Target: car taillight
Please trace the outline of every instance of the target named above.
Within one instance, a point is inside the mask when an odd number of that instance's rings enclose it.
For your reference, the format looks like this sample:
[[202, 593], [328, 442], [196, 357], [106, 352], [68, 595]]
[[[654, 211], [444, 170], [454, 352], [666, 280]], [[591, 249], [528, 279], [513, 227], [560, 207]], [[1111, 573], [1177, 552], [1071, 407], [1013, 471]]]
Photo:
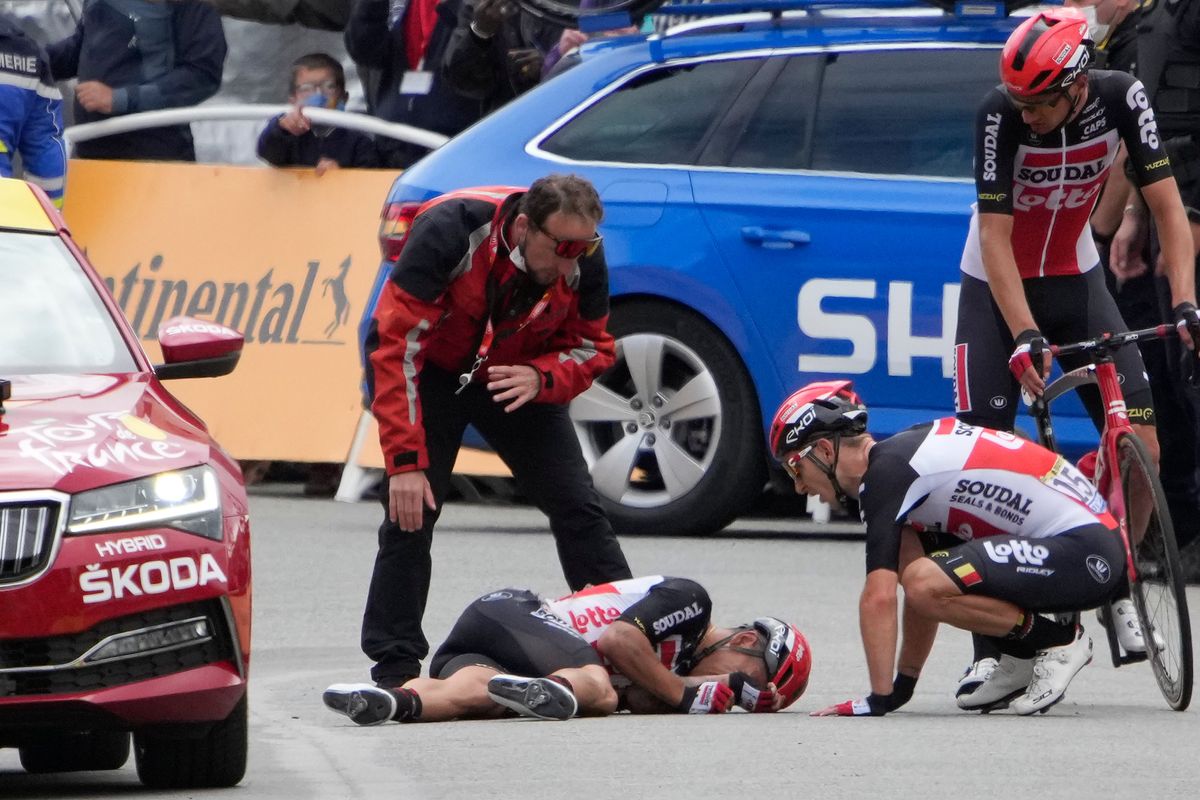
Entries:
[[386, 204], [381, 214], [381, 220], [379, 230], [379, 240], [382, 256], [386, 261], [395, 262], [398, 258], [415, 216], [420, 207], [420, 203], [410, 203], [398, 202]]

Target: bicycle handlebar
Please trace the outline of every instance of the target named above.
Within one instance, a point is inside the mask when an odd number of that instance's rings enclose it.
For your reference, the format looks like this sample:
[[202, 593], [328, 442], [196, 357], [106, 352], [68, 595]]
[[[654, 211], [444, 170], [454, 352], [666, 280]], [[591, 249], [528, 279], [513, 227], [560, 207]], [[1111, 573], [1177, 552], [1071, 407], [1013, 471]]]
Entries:
[[1093, 354], [1102, 354], [1114, 351], [1130, 343], [1141, 341], [1147, 341], [1178, 336], [1178, 331], [1174, 325], [1164, 323], [1153, 327], [1117, 333], [1105, 333], [1091, 339], [1065, 345], [1050, 345], [1049, 350], [1055, 356], [1085, 352]]

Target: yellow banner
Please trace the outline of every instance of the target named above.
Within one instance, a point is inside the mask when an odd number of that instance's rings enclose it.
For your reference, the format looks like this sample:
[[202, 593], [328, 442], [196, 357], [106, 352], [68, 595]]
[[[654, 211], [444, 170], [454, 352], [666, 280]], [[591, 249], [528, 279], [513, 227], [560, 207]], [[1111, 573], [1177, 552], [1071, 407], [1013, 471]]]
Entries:
[[[155, 337], [159, 322], [183, 313], [222, 323], [245, 333], [246, 345], [238, 367], [229, 377], [168, 382], [171, 391], [204, 418], [215, 436], [236, 458], [339, 462], [345, 459], [362, 409], [357, 327], [380, 261], [376, 236], [380, 210], [396, 171], [332, 170], [317, 178], [314, 171], [204, 165], [71, 160], [64, 212], [72, 233], [106, 281], [153, 359], [160, 357]], [[363, 466], [381, 466], [377, 438], [363, 446]]]

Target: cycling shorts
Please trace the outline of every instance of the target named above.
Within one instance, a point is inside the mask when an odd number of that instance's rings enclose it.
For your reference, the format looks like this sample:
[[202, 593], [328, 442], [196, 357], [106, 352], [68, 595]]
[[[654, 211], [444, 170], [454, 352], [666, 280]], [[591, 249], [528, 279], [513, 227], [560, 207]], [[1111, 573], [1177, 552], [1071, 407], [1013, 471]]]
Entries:
[[585, 639], [544, 611], [539, 597], [531, 591], [520, 589], [504, 589], [483, 596], [473, 601], [461, 615], [431, 661], [430, 676], [444, 679], [466, 666], [484, 666], [502, 672], [535, 677], [545, 676], [561, 669], [602, 663], [598, 654]]
[[1126, 553], [1118, 530], [1096, 523], [1079, 527], [1054, 537], [1036, 538], [1005, 536], [982, 537], [951, 548], [934, 551], [928, 555], [964, 594], [979, 595], [1008, 601], [1027, 611], [1052, 613], [1076, 611], [1096, 607], [1108, 601], [1124, 584]]
[[[963, 274], [959, 302], [955, 354], [955, 398], [957, 418], [971, 424], [1002, 430], [1013, 430], [1018, 406], [1019, 385], [1008, 369], [1008, 360], [1016, 344], [985, 281]], [[1078, 275], [1055, 276], [1024, 280], [1024, 290], [1035, 322], [1045, 338], [1053, 344], [1068, 344], [1106, 332], [1128, 330], [1104, 281], [1103, 271], [1097, 268]], [[1153, 399], [1139, 349], [1130, 344], [1116, 352], [1115, 363], [1131, 423], [1154, 425]], [[1079, 388], [1079, 395], [1098, 430], [1103, 428], [1104, 414], [1097, 386], [1090, 385]], [[1090, 363], [1087, 354], [1072, 354], [1058, 361], [1065, 372]]]

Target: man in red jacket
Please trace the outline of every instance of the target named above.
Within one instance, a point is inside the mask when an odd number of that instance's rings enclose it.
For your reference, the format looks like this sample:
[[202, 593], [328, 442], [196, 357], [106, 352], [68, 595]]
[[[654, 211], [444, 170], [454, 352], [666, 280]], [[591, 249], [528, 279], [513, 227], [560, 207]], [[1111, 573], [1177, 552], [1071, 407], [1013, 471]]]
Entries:
[[614, 341], [606, 330], [609, 303], [606, 265], [597, 226], [604, 212], [592, 184], [576, 176], [552, 175], [536, 181], [527, 191], [504, 186], [468, 189], [435, 198], [419, 210], [377, 307], [367, 341], [367, 379], [389, 479], [378, 552], [363, 619], [362, 648], [376, 663], [371, 674], [378, 685], [391, 689], [418, 675], [429, 645], [420, 627], [431, 577], [431, 539], [466, 425], [474, 425], [511, 469], [521, 490], [548, 516], [566, 580], [572, 590], [632, 576], [599, 502], [565, 405], [614, 362]]

